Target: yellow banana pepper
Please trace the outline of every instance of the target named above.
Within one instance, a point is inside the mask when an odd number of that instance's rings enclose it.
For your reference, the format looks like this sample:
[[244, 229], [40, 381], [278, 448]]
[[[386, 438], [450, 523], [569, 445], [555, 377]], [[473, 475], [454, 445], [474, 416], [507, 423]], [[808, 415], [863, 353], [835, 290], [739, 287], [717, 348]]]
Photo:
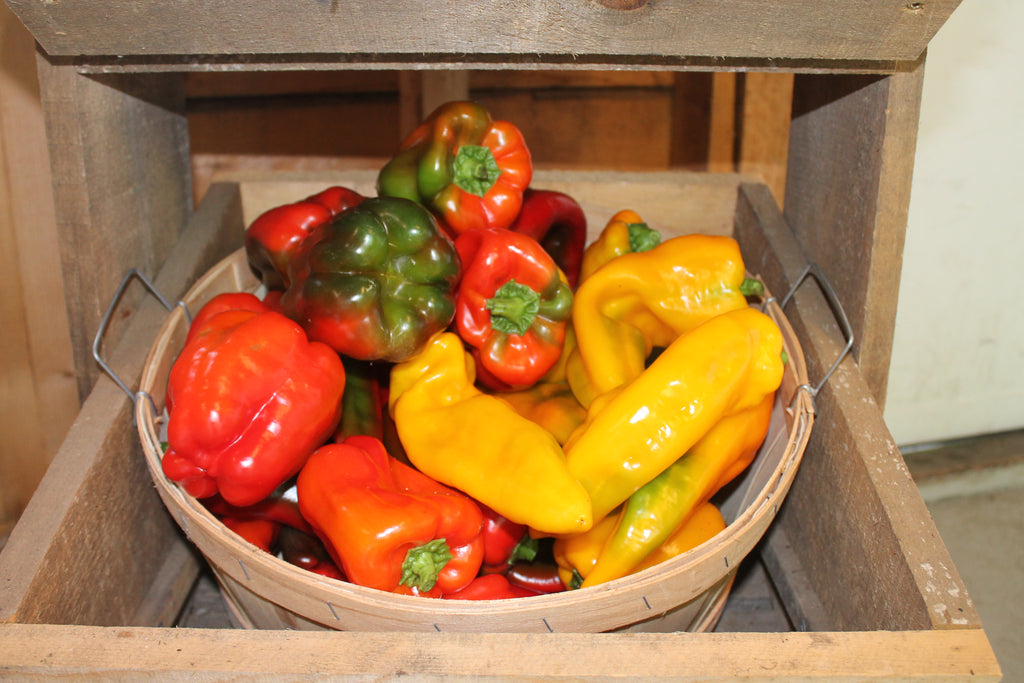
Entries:
[[737, 242], [732, 237], [692, 234], [672, 238], [647, 251], [622, 254], [607, 262], [580, 285], [574, 298], [573, 323], [577, 338], [575, 347], [567, 361], [567, 374], [571, 385], [581, 403], [588, 406], [596, 396], [626, 384], [642, 372], [653, 347], [664, 347], [709, 318], [725, 312], [748, 307], [746, 296], [764, 291], [760, 282], [746, 278], [744, 265]]
[[660, 242], [661, 236], [657, 231], [649, 227], [637, 213], [631, 210], [622, 210], [613, 215], [596, 240], [586, 247], [582, 260], [580, 282], [592, 275], [596, 270], [612, 259], [623, 254], [650, 250]]
[[593, 520], [601, 519], [686, 453], [724, 416], [756, 406], [779, 387], [783, 373], [781, 331], [770, 317], [753, 308], [746, 307], [715, 316], [672, 342], [638, 378], [598, 398], [591, 406], [586, 419], [564, 446], [569, 470], [591, 496]]
[[707, 541], [727, 527], [719, 509], [713, 504], [709, 502], [700, 505], [687, 520], [678, 527], [667, 540], [658, 547], [639, 565], [629, 573], [636, 573], [665, 561], [694, 548]]
[[426, 475], [467, 494], [511, 520], [549, 534], [581, 532], [589, 529], [593, 521], [588, 494], [569, 472], [559, 442], [542, 427], [519, 415], [508, 403], [474, 387], [475, 367], [460, 338], [452, 332], [437, 333], [418, 355], [391, 368], [389, 409], [409, 461]]
[[604, 545], [584, 585], [595, 585], [629, 574], [658, 548], [705, 503], [752, 462], [768, 431], [774, 400], [773, 391], [757, 405], [724, 417], [682, 457], [631, 496], [618, 517], [618, 524]]

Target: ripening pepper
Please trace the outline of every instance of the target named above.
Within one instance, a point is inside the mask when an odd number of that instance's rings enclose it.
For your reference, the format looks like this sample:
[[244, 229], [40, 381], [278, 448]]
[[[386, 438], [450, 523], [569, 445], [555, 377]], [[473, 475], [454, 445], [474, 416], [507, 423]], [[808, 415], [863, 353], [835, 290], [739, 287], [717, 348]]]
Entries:
[[591, 496], [594, 519], [601, 519], [686, 453], [725, 416], [756, 406], [777, 389], [783, 376], [782, 337], [778, 327], [770, 317], [750, 306], [717, 315], [672, 342], [635, 380], [594, 400], [586, 419], [564, 446], [569, 470]]
[[571, 196], [557, 191], [532, 188], [527, 188], [523, 195], [522, 205], [515, 220], [509, 229], [526, 235], [538, 241], [563, 272], [571, 289], [575, 290], [579, 282], [587, 235], [587, 223], [585, 214], [579, 203]]
[[555, 365], [562, 354], [566, 327], [571, 315], [573, 294], [553, 260], [532, 237], [504, 229], [481, 229], [463, 233], [454, 241], [464, 270], [456, 294], [455, 324], [459, 335], [470, 348], [477, 366], [477, 380], [491, 389], [504, 390], [524, 388], [533, 385]]
[[692, 234], [668, 239], [649, 251], [625, 253], [614, 258], [583, 281], [576, 293], [573, 306], [573, 321], [576, 337], [576, 348], [567, 360], [567, 372], [570, 383], [580, 402], [587, 406], [596, 396], [623, 385], [640, 375], [654, 347], [666, 347], [677, 338], [713, 316], [749, 306], [746, 297], [764, 290], [759, 281], [746, 278], [744, 266], [737, 242], [732, 237]]
[[636, 212], [627, 209], [618, 212], [611, 217], [596, 240], [586, 247], [582, 257], [580, 276], [581, 281], [590, 277], [596, 270], [615, 257], [628, 253], [649, 251], [660, 243], [661, 235], [657, 230], [650, 228]]
[[[598, 558], [619, 522], [619, 514], [614, 514], [597, 523], [588, 533], [557, 538], [554, 543], [554, 552], [560, 580], [569, 590], [598, 584], [593, 574]], [[695, 548], [726, 528], [722, 515], [714, 504], [707, 502], [702, 504], [638, 565], [632, 568], [626, 575], [637, 573]]]
[[339, 422], [346, 374], [340, 357], [326, 345], [309, 341], [299, 326], [281, 314], [268, 310], [256, 296], [244, 294], [217, 295], [199, 311], [190, 327], [184, 347], [170, 370], [166, 395], [169, 447], [161, 462], [165, 475], [198, 499], [220, 494], [231, 505], [248, 506], [263, 500], [300, 469], [314, 449], [326, 441]]
[[342, 360], [346, 371], [346, 384], [342, 402], [343, 407], [341, 420], [332, 440], [339, 442], [350, 436], [357, 435], [372, 436], [384, 440], [384, 415], [386, 403], [386, 390], [382, 383], [382, 379], [386, 379], [385, 370], [382, 365], [358, 360], [343, 356]]
[[298, 475], [297, 488], [300, 509], [350, 582], [394, 593], [402, 585], [424, 595], [437, 595], [458, 590], [469, 583], [479, 572], [483, 555], [481, 510], [472, 499], [435, 481], [389, 455], [378, 438], [353, 435], [340, 444], [328, 444], [316, 450]]
[[326, 222], [333, 216], [360, 203], [364, 197], [353, 190], [339, 186], [332, 186], [301, 201], [274, 207], [259, 215], [246, 230], [244, 244], [248, 263], [263, 284], [270, 290], [282, 290], [287, 288], [291, 260], [302, 242], [313, 229]]
[[509, 404], [474, 387], [475, 365], [457, 334], [446, 332], [434, 336], [420, 354], [391, 368], [389, 409], [408, 458], [422, 472], [440, 482], [466, 493], [510, 520], [550, 534], [583, 531], [591, 525], [590, 501], [583, 488], [569, 472], [560, 445], [550, 433], [517, 413]]
[[485, 108], [473, 102], [455, 101], [442, 104], [402, 141], [398, 152], [379, 172], [377, 183], [378, 195], [401, 197], [421, 203], [431, 209], [454, 236], [469, 230], [487, 228], [509, 228], [520, 210], [523, 193], [530, 183], [533, 171], [531, 155], [520, 130], [510, 122], [493, 119]]
[[291, 283], [280, 302], [287, 315], [301, 324], [311, 339], [326, 343], [339, 353], [358, 360], [401, 361], [414, 355], [433, 333], [447, 328], [454, 315], [455, 287], [461, 266], [455, 248], [426, 209], [413, 201], [391, 197], [373, 197], [342, 213], [320, 227], [305, 240], [291, 270]]
[[657, 549], [706, 502], [750, 464], [767, 433], [772, 412], [774, 393], [770, 393], [757, 405], [724, 417], [682, 457], [630, 496], [619, 517], [616, 528], [604, 545], [583, 585], [595, 585], [629, 574]]

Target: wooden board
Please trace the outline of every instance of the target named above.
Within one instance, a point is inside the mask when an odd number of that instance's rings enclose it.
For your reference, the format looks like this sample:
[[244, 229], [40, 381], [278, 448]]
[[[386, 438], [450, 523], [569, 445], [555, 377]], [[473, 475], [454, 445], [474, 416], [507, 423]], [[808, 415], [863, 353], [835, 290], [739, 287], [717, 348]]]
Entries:
[[105, 56], [110, 64], [130, 67], [138, 56], [170, 62], [183, 55], [226, 58], [239, 65], [274, 62], [273, 56], [286, 55], [292, 63], [302, 53], [322, 68], [390, 65], [425, 62], [487, 65], [498, 61], [566, 67], [623, 64], [636, 68], [650, 63], [717, 67], [741, 64], [774, 68], [833, 60], [868, 62], [873, 69], [892, 69], [896, 62], [918, 60], [930, 39], [958, 5], [960, 0], [932, 0], [921, 4], [880, 0], [824, 4], [808, 0], [769, 4], [759, 0], [736, 0], [726, 3], [685, 0], [669, 3], [640, 1], [636, 9], [625, 11], [587, 0], [451, 3], [446, 4], [385, 0], [358, 6], [324, 2], [277, 0], [243, 5], [214, 3], [168, 3], [157, 0], [107, 2], [102, 13], [88, 0], [43, 3], [36, 0], [6, 0], [50, 55]]

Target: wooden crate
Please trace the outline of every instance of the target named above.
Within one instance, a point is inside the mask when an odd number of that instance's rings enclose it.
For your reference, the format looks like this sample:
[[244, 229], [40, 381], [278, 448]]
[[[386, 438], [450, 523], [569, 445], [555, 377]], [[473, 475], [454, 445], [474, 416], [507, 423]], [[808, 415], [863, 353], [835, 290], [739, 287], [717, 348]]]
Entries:
[[[817, 421], [803, 464], [761, 552], [798, 630], [775, 633], [551, 634], [384, 634], [341, 632], [328, 644], [321, 635], [279, 631], [169, 629], [196, 575], [199, 560], [154, 492], [130, 417], [128, 396], [106, 379], [98, 382], [70, 436], [0, 558], [2, 664], [21, 672], [153, 675], [167, 673], [301, 675], [312, 670], [325, 675], [396, 675], [601, 676], [742, 678], [772, 669], [772, 675], [874, 678], [998, 677], [998, 668], [979, 620], [852, 357], [845, 360], [814, 400], [828, 421]], [[773, 291], [787, 292], [805, 267], [805, 257], [765, 185], [745, 182], [742, 176], [676, 173], [541, 172], [536, 185], [570, 192], [583, 204], [634, 206], [653, 224], [684, 226], [688, 231], [736, 235], [750, 270], [761, 275]], [[155, 281], [160, 290], [175, 297], [222, 256], [239, 247], [244, 227], [260, 211], [335, 183], [364, 188], [366, 172], [317, 177], [301, 175], [215, 184]], [[786, 311], [803, 344], [812, 381], [826, 371], [844, 344], [832, 311], [815, 286], [800, 286]], [[166, 311], [151, 299], [143, 303], [110, 358], [120, 374], [136, 378]]]
[[[79, 386], [93, 387], [76, 423], [0, 558], [0, 667], [20, 677], [74, 675], [104, 678], [273, 676], [278, 678], [349, 677], [645, 678], [710, 679], [820, 678], [825, 680], [998, 678], [999, 670], [984, 630], [882, 419], [927, 43], [960, 1], [838, 3], [737, 1], [535, 0], [443, 5], [392, 0], [354, 6], [279, 0], [229, 5], [112, 0], [100, 14], [87, 0], [6, 0], [39, 44], [38, 70], [48, 138], [70, 327]], [[764, 633], [554, 635], [308, 633], [169, 629], [200, 565], [150, 485], [132, 427], [129, 398], [97, 371], [89, 351], [101, 314], [128, 267], [159, 274], [159, 289], [174, 297], [235, 246], [245, 222], [246, 184], [215, 184], [197, 209], [192, 204], [184, 72], [345, 70], [632, 70], [790, 73], [794, 75], [783, 215], [764, 186], [706, 176], [664, 177], [684, 199], [719, 197], [707, 210], [738, 236], [773, 290], [784, 292], [808, 260], [821, 266], [852, 318], [855, 351], [816, 398], [817, 420], [801, 469], [760, 553], [798, 630]], [[136, 377], [164, 311], [135, 286], [108, 340], [108, 358], [125, 377]], [[803, 286], [788, 310], [813, 374], [821, 373], [841, 346], [829, 308], [813, 285]], [[590, 178], [596, 188], [627, 187], [639, 199], [664, 198], [663, 191], [645, 195], [643, 177]]]

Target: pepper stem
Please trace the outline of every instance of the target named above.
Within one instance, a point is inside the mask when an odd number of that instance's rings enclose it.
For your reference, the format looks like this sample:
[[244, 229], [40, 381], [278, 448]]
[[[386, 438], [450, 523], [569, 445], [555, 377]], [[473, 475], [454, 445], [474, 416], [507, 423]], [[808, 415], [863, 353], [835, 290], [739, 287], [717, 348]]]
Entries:
[[751, 278], [745, 278], [739, 287], [740, 293], [747, 297], [755, 297], [762, 296], [765, 292], [763, 283], [759, 280]]
[[650, 227], [645, 223], [630, 223], [628, 226], [628, 239], [631, 252], [644, 252], [652, 249], [659, 244], [661, 240], [661, 236], [659, 232]]
[[440, 572], [453, 557], [451, 550], [444, 538], [432, 540], [423, 545], [412, 548], [408, 551], [402, 566], [401, 585], [418, 588], [422, 593], [431, 590], [436, 583]]
[[463, 145], [457, 150], [453, 165], [453, 180], [456, 185], [466, 192], [482, 197], [489, 191], [502, 173], [490, 148], [477, 145]]
[[486, 306], [491, 315], [491, 325], [494, 330], [510, 334], [524, 335], [531, 327], [539, 311], [540, 305], [540, 298], [539, 294], [527, 286], [510, 279], [496, 291], [494, 295], [486, 301]]

